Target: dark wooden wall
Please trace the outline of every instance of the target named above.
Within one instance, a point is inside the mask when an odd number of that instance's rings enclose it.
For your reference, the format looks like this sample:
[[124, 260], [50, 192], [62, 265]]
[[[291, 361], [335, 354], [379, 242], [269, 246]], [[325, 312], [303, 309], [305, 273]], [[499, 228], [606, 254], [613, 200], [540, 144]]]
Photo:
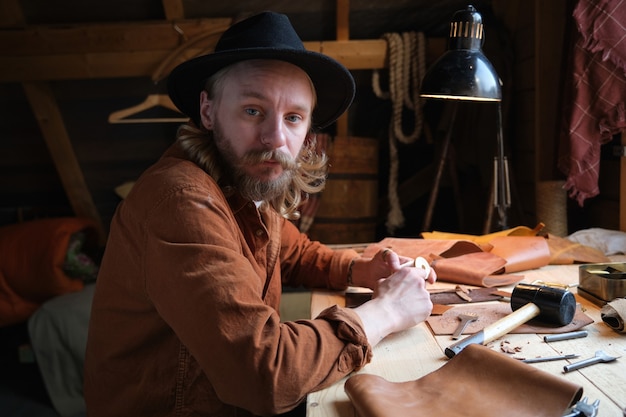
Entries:
[[[546, 81], [538, 84], [544, 67], [554, 69], [547, 85], [558, 88], [561, 61], [549, 50], [541, 49], [542, 39], [561, 37], [561, 28], [541, 18], [555, 12], [564, 22], [569, 16], [555, 9], [566, 4], [565, 0], [543, 4], [541, 0], [533, 2], [495, 0], [473, 2], [483, 15], [486, 25], [485, 51], [505, 82], [505, 133], [513, 164], [516, 193], [510, 223], [534, 226], [536, 220], [536, 183], [547, 176], [558, 177], [558, 173], [542, 168], [548, 166], [542, 150], [553, 149], [553, 141], [537, 138], [555, 126], [544, 126], [545, 119], [537, 116], [558, 117], [558, 107], [549, 98], [558, 93], [545, 90]], [[141, 102], [148, 94], [164, 91], [147, 77], [49, 81], [50, 86], [59, 107], [87, 185], [103, 223], [107, 225], [119, 200], [113, 189], [124, 182], [134, 179], [173, 142], [176, 124], [109, 124], [107, 118], [111, 112]], [[34, 114], [19, 81], [0, 82], [0, 225], [35, 217], [72, 214], [72, 210]], [[448, 180], [444, 183], [433, 224], [434, 229], [478, 233], [483, 229], [490, 177], [491, 157], [495, 140], [493, 108], [465, 108], [455, 126], [455, 145], [462, 190], [461, 201], [455, 200]], [[350, 2], [350, 39], [376, 39], [386, 32], [419, 30], [431, 37], [446, 37], [448, 21], [454, 11], [466, 7], [466, 2], [449, 0], [436, 2], [399, 0], [376, 3], [361, 0]], [[177, 2], [151, 0], [102, 2], [65, 0], [63, 7], [33, 0], [12, 0], [2, 5], [17, 4], [21, 9], [23, 23], [0, 17], [0, 25], [9, 30], [27, 25], [45, 25], [147, 21], [162, 21], [167, 16], [166, 6]], [[183, 2], [185, 18], [232, 17], [270, 8], [287, 13], [305, 41], [336, 38], [336, 1], [303, 2], [238, 0], [230, 2]], [[390, 114], [389, 103], [375, 97], [371, 89], [371, 70], [354, 70], [359, 92], [349, 115], [349, 131], [352, 135], [377, 138], [380, 142], [380, 208], [377, 236], [384, 236], [386, 186], [388, 171], [387, 128]], [[430, 104], [426, 109], [430, 134], [418, 143], [401, 149], [401, 180], [408, 179], [435, 159], [438, 142], [446, 129], [445, 109]], [[408, 224], [397, 233], [406, 237], [420, 234], [430, 178], [426, 176], [404, 209]], [[618, 207], [603, 208], [601, 216], [593, 215], [595, 200], [586, 209], [574, 209], [579, 226], [599, 225], [616, 228]], [[609, 168], [602, 177], [610, 200], [614, 193]], [[465, 215], [465, 224], [462, 228], [456, 215], [456, 205], [461, 205]], [[543, 94], [536, 94], [541, 83]], [[555, 62], [545, 62], [552, 55]]]

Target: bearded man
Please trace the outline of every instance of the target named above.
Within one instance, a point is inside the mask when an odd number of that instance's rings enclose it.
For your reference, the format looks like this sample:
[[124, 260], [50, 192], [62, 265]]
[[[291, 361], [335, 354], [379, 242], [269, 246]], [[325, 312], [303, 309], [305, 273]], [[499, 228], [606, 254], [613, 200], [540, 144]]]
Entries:
[[[327, 160], [315, 152], [315, 132], [335, 121], [352, 103], [355, 84], [348, 70], [328, 56], [306, 51], [286, 16], [267, 11], [231, 26], [222, 36], [213, 53], [184, 62], [172, 72], [167, 83], [172, 100], [191, 120], [179, 128], [176, 142], [140, 178], [115, 213], [96, 285], [85, 362], [85, 396], [88, 416], [263, 416], [304, 413], [305, 395], [333, 383], [372, 360], [372, 348], [387, 335], [416, 325], [429, 315], [432, 308], [425, 282], [435, 282], [435, 274], [419, 268], [400, 268], [405, 259], [387, 250], [365, 259], [352, 250], [334, 250], [301, 234], [289, 220], [297, 218], [302, 196], [323, 188]], [[353, 310], [332, 306], [313, 319], [282, 323], [278, 311], [283, 286], [344, 290], [349, 284], [376, 289], [376, 297]]]

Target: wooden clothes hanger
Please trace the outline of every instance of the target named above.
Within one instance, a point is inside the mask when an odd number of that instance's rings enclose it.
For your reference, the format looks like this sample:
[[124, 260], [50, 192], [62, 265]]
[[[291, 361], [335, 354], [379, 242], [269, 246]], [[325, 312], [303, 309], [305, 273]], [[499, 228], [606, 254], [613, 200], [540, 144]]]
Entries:
[[[143, 102], [137, 105], [111, 113], [108, 119], [109, 123], [163, 123], [174, 122], [179, 123], [188, 121], [189, 117], [129, 117], [159, 106], [177, 113], [181, 113], [179, 109], [175, 106], [167, 94], [149, 94]], [[201, 52], [204, 54], [213, 50], [216, 42], [216, 38], [222, 34], [230, 25], [227, 25], [202, 35], [190, 40], [186, 40], [183, 44], [174, 50], [159, 66], [151, 78], [155, 83], [160, 81], [165, 75], [171, 71], [171, 67], [177, 65], [176, 61], [182, 53], [201, 42], [210, 41], [210, 49]], [[179, 29], [175, 26], [175, 29], [182, 34]]]
[[111, 113], [108, 118], [108, 122], [113, 124], [128, 123], [180, 123], [188, 121], [189, 117], [165, 117], [135, 118], [129, 117], [156, 107], [162, 107], [182, 114], [178, 108], [172, 102], [168, 95], [164, 94], [149, 94], [143, 102], [128, 108], [119, 110]]

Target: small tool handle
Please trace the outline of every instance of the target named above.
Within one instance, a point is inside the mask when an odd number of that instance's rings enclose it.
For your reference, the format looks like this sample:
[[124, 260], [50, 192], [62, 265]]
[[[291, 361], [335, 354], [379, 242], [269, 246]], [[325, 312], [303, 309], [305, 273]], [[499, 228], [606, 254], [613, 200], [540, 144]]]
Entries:
[[569, 372], [588, 366], [602, 362], [604, 360], [600, 357], [596, 356], [588, 359], [582, 360], [578, 362], [566, 365], [563, 368], [564, 372]]
[[477, 319], [473, 318], [464, 317], [461, 320], [452, 336], [452, 339], [456, 340], [460, 337], [470, 322], [471, 322]]
[[451, 358], [461, 351], [467, 346], [474, 343], [483, 345], [496, 339], [508, 333], [522, 324], [539, 315], [540, 311], [539, 307], [533, 303], [529, 303], [488, 326], [482, 330], [461, 340], [446, 348], [445, 353], [448, 358]]

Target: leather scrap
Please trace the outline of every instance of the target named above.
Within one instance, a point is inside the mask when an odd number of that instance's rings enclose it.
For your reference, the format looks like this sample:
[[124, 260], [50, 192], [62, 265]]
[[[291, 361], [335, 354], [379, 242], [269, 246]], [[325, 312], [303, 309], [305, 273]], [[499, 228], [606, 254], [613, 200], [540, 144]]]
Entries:
[[431, 292], [430, 298], [433, 303], [442, 305], [471, 303], [501, 300], [502, 296], [495, 293], [493, 288], [486, 287], [488, 288], [480, 288], [470, 289], [467, 294], [471, 301], [463, 298], [453, 289], [440, 292]]
[[548, 265], [550, 261], [550, 251], [546, 238], [539, 236], [502, 236], [493, 238], [488, 242], [492, 246], [491, 253], [506, 259], [505, 272], [510, 273], [539, 268]]
[[482, 247], [473, 242], [461, 240], [432, 240], [405, 238], [385, 238], [379, 242], [369, 245], [364, 251], [363, 256], [372, 256], [382, 248], [390, 248], [400, 255], [413, 258], [420, 256], [428, 260], [437, 274], [438, 280], [475, 286], [489, 287], [510, 285], [522, 281], [523, 277], [503, 274], [506, 260], [492, 253], [483, 251]]
[[[594, 263], [608, 262], [609, 258], [597, 250], [550, 234], [546, 237], [534, 236], [540, 229], [539, 225], [534, 229], [520, 227], [484, 236], [476, 241], [461, 239], [437, 239], [395, 238], [389, 237], [367, 246], [362, 256], [372, 256], [383, 248], [391, 249], [400, 255], [413, 258], [420, 256], [427, 259], [437, 274], [438, 280], [481, 287], [490, 287], [511, 285], [521, 281], [524, 276], [512, 275], [517, 272], [543, 267], [549, 264]], [[441, 234], [432, 232], [429, 236], [454, 236], [454, 234]]]
[[453, 233], [436, 231], [430, 232], [424, 232], [420, 235], [425, 239], [446, 239], [459, 240], [459, 239], [472, 241], [480, 245], [489, 243], [493, 238], [503, 236], [536, 236], [545, 227], [545, 223], [539, 223], [532, 229], [525, 226], [519, 226], [509, 229], [482, 235], [476, 235]]
[[466, 240], [449, 240], [445, 239], [439, 240], [429, 240], [413, 238], [394, 238], [388, 237], [376, 243], [370, 244], [364, 251], [362, 255], [372, 257], [378, 250], [386, 248], [391, 249], [401, 255], [414, 258], [420, 256], [432, 261], [433, 255], [446, 258], [450, 258], [465, 254], [482, 252], [482, 247], [473, 242]]
[[449, 417], [480, 416], [485, 417], [519, 417], [523, 416], [544, 417], [561, 417], [567, 409], [582, 397], [582, 387], [569, 381], [528, 365], [481, 345], [470, 345], [438, 369], [416, 380], [400, 382], [393, 382], [377, 375], [361, 373], [347, 379], [344, 388], [359, 417], [405, 417], [426, 416]]
[[523, 276], [503, 274], [506, 260], [494, 254], [487, 252], [477, 252], [458, 256], [451, 258], [440, 258], [435, 260], [431, 265], [436, 272], [438, 280], [475, 286], [488, 287], [505, 286], [514, 284], [522, 280]]
[[[476, 288], [468, 290], [467, 295], [471, 301], [463, 298], [459, 295], [455, 289], [448, 289], [440, 291], [431, 292], [430, 299], [434, 305], [443, 305], [471, 303], [501, 300], [502, 295], [495, 293], [493, 288]], [[369, 291], [351, 291], [349, 290], [345, 292], [345, 302], [346, 307], [351, 308], [357, 307], [370, 300], [373, 293]]]
[[[458, 325], [458, 315], [464, 313], [469, 312], [478, 313], [478, 318], [476, 321], [469, 323], [463, 334], [472, 334], [499, 320], [512, 312], [510, 304], [502, 303], [485, 305], [477, 305], [467, 304], [456, 307], [447, 311], [440, 315], [436, 316], [431, 315], [426, 321], [429, 326], [435, 335], [445, 335], [452, 334]], [[521, 325], [514, 329], [509, 333], [552, 334], [563, 333], [577, 330], [589, 324], [593, 323], [593, 319], [587, 316], [578, 305], [575, 314], [571, 323], [565, 326], [559, 326], [545, 323], [535, 319]]]
[[619, 298], [611, 301], [602, 307], [601, 312], [601, 318], [604, 323], [619, 333], [626, 333], [625, 321], [626, 321], [626, 298]]

